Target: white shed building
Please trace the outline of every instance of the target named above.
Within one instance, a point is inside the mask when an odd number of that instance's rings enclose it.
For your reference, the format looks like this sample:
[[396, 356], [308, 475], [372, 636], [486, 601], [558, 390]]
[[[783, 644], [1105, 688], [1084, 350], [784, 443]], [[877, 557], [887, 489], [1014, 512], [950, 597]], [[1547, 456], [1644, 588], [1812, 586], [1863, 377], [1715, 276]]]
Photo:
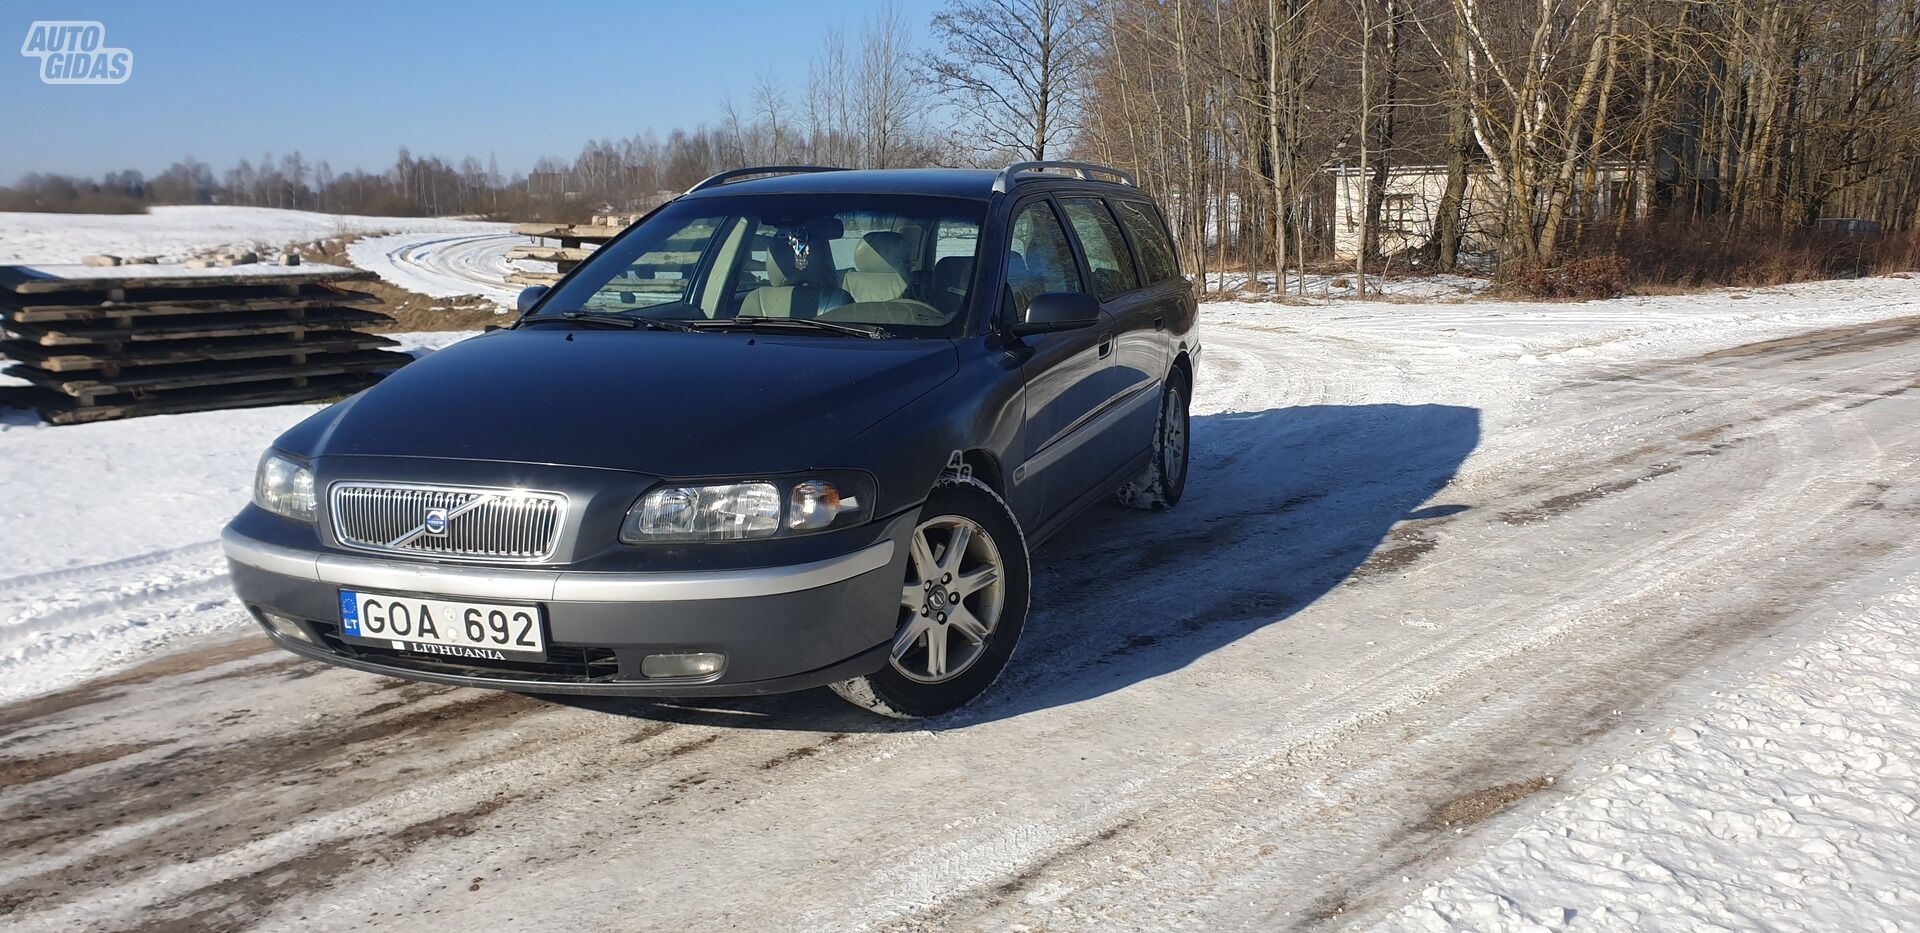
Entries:
[[[1432, 239], [1435, 220], [1446, 188], [1447, 168], [1443, 165], [1410, 165], [1390, 167], [1381, 212], [1381, 251], [1389, 255], [1422, 248]], [[1354, 259], [1362, 245], [1367, 181], [1356, 167], [1343, 165], [1327, 170], [1333, 179], [1333, 251], [1339, 258]], [[1490, 253], [1500, 234], [1499, 215], [1483, 165], [1469, 169], [1467, 192], [1462, 204], [1464, 228], [1461, 253]], [[1635, 167], [1624, 162], [1599, 166], [1590, 218], [1610, 218], [1625, 208], [1635, 217], [1646, 216], [1647, 202], [1644, 169], [1639, 174], [1640, 184], [1635, 184]]]

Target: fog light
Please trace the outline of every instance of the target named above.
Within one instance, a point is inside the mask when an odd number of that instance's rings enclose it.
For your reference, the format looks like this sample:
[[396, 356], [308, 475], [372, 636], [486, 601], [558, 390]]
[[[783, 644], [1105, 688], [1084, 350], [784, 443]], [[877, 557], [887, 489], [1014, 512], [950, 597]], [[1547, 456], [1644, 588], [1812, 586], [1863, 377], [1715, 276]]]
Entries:
[[682, 678], [710, 676], [720, 671], [724, 662], [724, 656], [716, 653], [688, 653], [684, 654], [661, 654], [645, 656], [641, 664], [641, 673], [647, 678]]
[[292, 618], [270, 612], [263, 612], [262, 616], [268, 628], [275, 633], [284, 637], [310, 644], [314, 644], [313, 640], [302, 625]]

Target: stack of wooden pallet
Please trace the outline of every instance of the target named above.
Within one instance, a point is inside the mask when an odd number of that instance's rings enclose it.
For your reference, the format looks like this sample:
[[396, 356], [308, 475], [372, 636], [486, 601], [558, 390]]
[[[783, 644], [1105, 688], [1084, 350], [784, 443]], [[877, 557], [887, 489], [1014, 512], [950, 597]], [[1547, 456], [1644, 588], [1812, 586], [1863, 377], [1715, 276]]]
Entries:
[[591, 224], [563, 224], [535, 223], [519, 224], [513, 227], [514, 234], [555, 241], [560, 245], [531, 245], [515, 247], [506, 254], [508, 260], [521, 259], [556, 263], [556, 273], [514, 272], [507, 276], [507, 282], [525, 285], [551, 285], [589, 255], [593, 249], [605, 243], [642, 217], [643, 213], [594, 214]]
[[102, 266], [0, 266], [0, 354], [14, 361], [4, 372], [27, 385], [7, 387], [5, 401], [39, 411], [47, 420], [62, 425], [141, 415], [294, 402], [344, 395], [366, 387], [412, 358], [388, 350], [396, 341], [360, 331], [392, 320], [367, 308], [376, 298], [339, 287], [373, 274], [337, 266], [248, 266], [208, 269], [163, 265]]

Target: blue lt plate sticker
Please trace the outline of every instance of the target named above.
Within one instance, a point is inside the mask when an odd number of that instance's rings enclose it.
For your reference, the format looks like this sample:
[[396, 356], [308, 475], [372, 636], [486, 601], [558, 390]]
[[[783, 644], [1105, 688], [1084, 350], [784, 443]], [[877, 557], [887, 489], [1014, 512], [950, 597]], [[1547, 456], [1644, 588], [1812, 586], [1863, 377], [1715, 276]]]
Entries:
[[357, 611], [357, 600], [355, 594], [349, 591], [340, 591], [342, 630], [345, 635], [356, 637], [361, 637], [360, 622]]

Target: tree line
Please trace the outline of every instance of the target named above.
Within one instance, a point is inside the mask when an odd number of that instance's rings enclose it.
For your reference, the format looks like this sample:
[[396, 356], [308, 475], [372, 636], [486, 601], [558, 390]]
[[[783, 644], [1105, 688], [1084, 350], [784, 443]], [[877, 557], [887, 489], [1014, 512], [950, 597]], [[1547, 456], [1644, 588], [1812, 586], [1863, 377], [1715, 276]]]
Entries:
[[[1086, 52], [1078, 146], [1103, 159], [1136, 169], [1176, 213], [1193, 267], [1304, 265], [1330, 242], [1335, 224], [1358, 226], [1361, 265], [1382, 258], [1383, 204], [1397, 171], [1430, 174], [1432, 229], [1407, 251], [1435, 268], [1455, 268], [1470, 224], [1487, 234], [1493, 259], [1516, 269], [1551, 267], [1585, 251], [1644, 248], [1624, 241], [1736, 241], [1799, 235], [1824, 217], [1866, 218], [1893, 232], [1912, 228], [1920, 195], [1920, 6], [1912, 0], [1242, 0], [1110, 0], [1089, 8], [1070, 47]], [[1357, 181], [1359, 209], [1332, 217], [1327, 189], [1343, 172]]]
[[[812, 56], [805, 81], [765, 73], [743, 100], [722, 99], [713, 125], [589, 142], [574, 159], [542, 158], [530, 171], [503, 176], [492, 161], [401, 154], [388, 170], [336, 172], [297, 153], [239, 163], [220, 172], [188, 158], [150, 179], [130, 170], [88, 180], [42, 173], [0, 192], [0, 209], [122, 210], [155, 203], [229, 203], [363, 213], [488, 215], [521, 219], [569, 219], [598, 209], [643, 209], [715, 171], [751, 164], [809, 163], [869, 167], [1002, 164], [1012, 159], [1085, 158], [1131, 170], [1168, 210], [1190, 272], [1298, 268], [1329, 262], [1338, 236], [1356, 240], [1359, 270], [1401, 261], [1444, 270], [1489, 258], [1507, 268], [1545, 269], [1593, 252], [1631, 252], [1637, 243], [1728, 244], [1797, 237], [1827, 217], [1869, 218], [1886, 231], [1910, 231], [1920, 210], [1920, 0], [965, 0], [954, 0], [924, 23], [925, 42], [899, 10], [888, 6], [852, 32], [831, 32]], [[1409, 172], [1424, 176], [1418, 237], [1406, 238], [1404, 208], [1391, 202]]]

